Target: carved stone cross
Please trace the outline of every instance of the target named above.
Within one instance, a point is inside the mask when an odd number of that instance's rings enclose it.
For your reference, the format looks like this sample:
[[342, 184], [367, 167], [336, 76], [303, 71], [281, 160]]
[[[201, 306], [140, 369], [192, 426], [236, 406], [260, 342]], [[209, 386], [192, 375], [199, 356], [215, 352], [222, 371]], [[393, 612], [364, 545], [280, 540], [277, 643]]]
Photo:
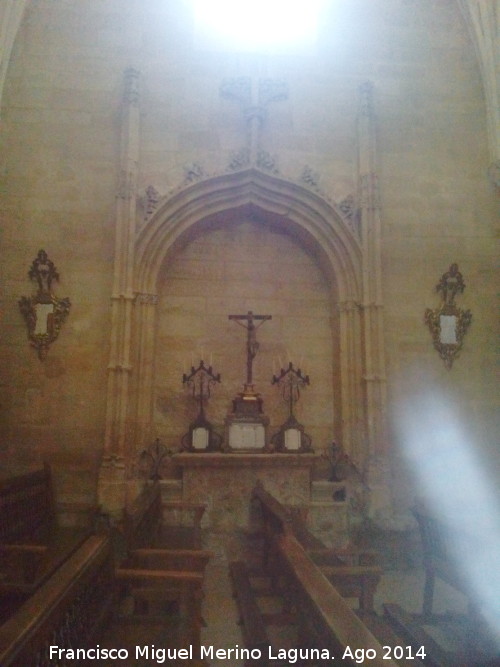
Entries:
[[220, 92], [222, 97], [238, 101], [242, 106], [248, 128], [248, 151], [250, 164], [256, 164], [260, 144], [260, 135], [262, 126], [266, 116], [267, 105], [271, 102], [284, 100], [288, 98], [288, 87], [285, 81], [278, 79], [265, 78], [257, 80], [250, 77], [240, 77], [226, 80], [221, 85]]
[[[246, 386], [248, 387], [252, 385], [253, 381], [252, 377], [253, 375], [253, 360], [255, 357], [259, 348], [259, 344], [256, 338], [256, 329], [264, 323], [264, 321], [272, 319], [272, 315], [254, 315], [252, 311], [248, 311], [247, 315], [229, 315], [229, 320], [234, 320], [241, 326], [247, 329], [247, 375]], [[258, 325], [253, 324], [255, 320], [260, 321]]]

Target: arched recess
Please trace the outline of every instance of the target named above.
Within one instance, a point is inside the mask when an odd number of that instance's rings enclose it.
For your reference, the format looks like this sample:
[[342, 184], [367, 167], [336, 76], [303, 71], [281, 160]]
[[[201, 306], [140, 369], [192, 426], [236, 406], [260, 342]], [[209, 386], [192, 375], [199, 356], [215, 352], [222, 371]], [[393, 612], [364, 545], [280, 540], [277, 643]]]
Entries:
[[255, 168], [209, 178], [186, 187], [163, 199], [137, 236], [135, 248], [134, 284], [136, 293], [134, 324], [131, 355], [134, 367], [134, 381], [131, 385], [128, 406], [129, 433], [133, 435], [135, 452], [147, 444], [156, 435], [152, 432], [156, 309], [158, 283], [165, 261], [202, 229], [214, 224], [229, 224], [242, 216], [263, 220], [290, 235], [314, 256], [331, 286], [332, 306], [337, 312], [337, 328], [340, 375], [340, 438], [345, 448], [360, 465], [368, 453], [364, 451], [366, 417], [363, 398], [362, 319], [358, 305], [361, 301], [362, 279], [362, 253], [359, 240], [340, 209], [315, 192], [300, 185]]

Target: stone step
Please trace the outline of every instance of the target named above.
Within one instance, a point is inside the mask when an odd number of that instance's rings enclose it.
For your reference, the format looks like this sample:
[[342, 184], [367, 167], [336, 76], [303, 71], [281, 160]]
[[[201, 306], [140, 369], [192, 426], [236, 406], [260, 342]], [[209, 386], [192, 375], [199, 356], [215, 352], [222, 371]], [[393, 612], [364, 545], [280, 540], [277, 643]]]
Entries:
[[163, 502], [182, 500], [183, 495], [183, 491], [182, 480], [174, 479], [167, 479], [165, 480], [160, 480], [161, 498]]
[[[347, 496], [347, 490], [345, 482], [339, 482], [318, 480], [312, 482], [311, 489], [311, 502], [342, 502], [346, 500]], [[343, 500], [339, 499], [343, 496]]]

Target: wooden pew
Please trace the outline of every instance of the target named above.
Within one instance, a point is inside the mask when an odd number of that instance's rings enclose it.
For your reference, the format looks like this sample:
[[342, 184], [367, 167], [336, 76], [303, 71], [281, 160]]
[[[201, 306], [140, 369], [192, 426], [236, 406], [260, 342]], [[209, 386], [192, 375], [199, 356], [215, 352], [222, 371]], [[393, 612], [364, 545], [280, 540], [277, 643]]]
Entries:
[[262, 660], [253, 660], [251, 664], [258, 665], [268, 665], [268, 650], [270, 643], [263, 617], [259, 608], [253, 591], [250, 583], [249, 574], [246, 564], [241, 561], [235, 561], [230, 564], [230, 573], [233, 591], [233, 595], [236, 600], [240, 617], [239, 621], [242, 628], [246, 648], [252, 651], [256, 649], [261, 652]]
[[[469, 599], [469, 612], [473, 618], [478, 613], [473, 602], [474, 595], [465, 577], [460, 573], [455, 564], [457, 557], [456, 551], [459, 545], [463, 547], [466, 538], [464, 534], [459, 534], [454, 530], [429, 512], [422, 503], [418, 503], [413, 512], [419, 526], [423, 550], [423, 563], [425, 571], [425, 579], [423, 599], [423, 615], [428, 617], [432, 615], [434, 592], [435, 578], [438, 577], [461, 592]], [[474, 558], [475, 552], [481, 546], [470, 539], [469, 553], [462, 553], [461, 557], [466, 561]]]
[[[416, 667], [423, 667], [424, 663], [417, 658], [396, 661], [391, 656], [392, 646], [387, 648], [380, 644], [374, 636], [312, 561], [302, 546], [293, 535], [284, 533], [276, 538], [276, 554], [279, 560], [279, 568], [286, 581], [286, 587], [293, 592], [300, 631], [299, 646], [303, 648], [327, 650], [330, 656], [344, 665], [357, 665], [362, 651], [365, 656], [370, 652], [369, 664], [374, 667], [394, 667], [398, 664]], [[331, 659], [317, 659], [317, 665], [332, 665]]]
[[[160, 485], [157, 481], [153, 483], [147, 483], [132, 505], [124, 511], [123, 529], [124, 535], [128, 548], [153, 547], [186, 548], [197, 549], [201, 548], [201, 522], [206, 506], [203, 504], [180, 501], [162, 501]], [[178, 520], [175, 525], [166, 522], [165, 515], [173, 514], [178, 516], [186, 513], [190, 515], [191, 525], [180, 525]]]
[[[4, 667], [39, 667], [43, 665], [84, 664], [114, 664], [118, 662], [113, 656], [97, 658], [95, 654], [96, 645], [105, 650], [121, 648], [129, 652], [130, 661], [123, 664], [133, 664], [136, 644], [149, 645], [158, 641], [158, 633], [162, 632], [162, 646], [186, 647], [191, 643], [195, 646], [199, 645], [199, 638], [192, 633], [193, 600], [192, 589], [200, 587], [203, 577], [200, 573], [159, 570], [115, 569], [110, 538], [105, 535], [93, 535], [88, 538], [65, 562], [0, 628], [0, 664]], [[180, 625], [174, 628], [175, 639], [163, 623], [159, 624], [150, 618], [132, 617], [133, 627], [115, 613], [120, 603], [120, 590], [123, 584], [132, 581], [146, 586], [150, 585], [171, 590], [174, 586], [179, 590], [180, 612]], [[83, 657], [50, 655], [50, 645], [63, 649], [95, 650], [88, 661]], [[195, 658], [190, 664], [197, 665], [202, 663]]]
[[[162, 503], [159, 483], [147, 484], [129, 509], [124, 512], [123, 531], [125, 539], [125, 555], [116, 571], [117, 580], [123, 584], [122, 594], [129, 595], [133, 603], [133, 615], [153, 615], [170, 603], [175, 603], [178, 607], [181, 623], [183, 645], [200, 646], [201, 629], [204, 625], [201, 610], [205, 569], [213, 553], [199, 548], [201, 540], [200, 523], [206, 506], [192, 503], [174, 502]], [[182, 526], [182, 531], [163, 522], [163, 511], [165, 507], [169, 510], [186, 511], [191, 514], [194, 526]], [[187, 544], [189, 548], [179, 548], [178, 544]]]
[[332, 584], [337, 588], [344, 597], [358, 598], [360, 610], [373, 611], [374, 595], [383, 570], [377, 563], [375, 554], [352, 549], [337, 550], [326, 548], [321, 541], [308, 530], [305, 521], [306, 513], [304, 508], [292, 508], [284, 506], [263, 488], [262, 484], [257, 483], [253, 496], [260, 504], [262, 513], [264, 540], [264, 567], [272, 567], [270, 556], [274, 536], [282, 534], [292, 534], [298, 541]]
[[88, 508], [88, 527], [62, 527], [58, 525], [51, 478], [50, 468], [46, 465], [44, 469], [10, 478], [0, 480], [0, 598], [3, 608], [1, 618], [5, 619], [17, 606], [37, 589], [83, 542], [92, 532], [91, 519], [96, 508]]
[[96, 641], [111, 612], [113, 600], [113, 564], [110, 543], [106, 536], [91, 536], [65, 561], [54, 575], [46, 580], [38, 589], [0, 628], [0, 664], [4, 667], [28, 667], [32, 665], [59, 664], [57, 660], [49, 660], [49, 645], [58, 645], [62, 648], [78, 647], [85, 648]]

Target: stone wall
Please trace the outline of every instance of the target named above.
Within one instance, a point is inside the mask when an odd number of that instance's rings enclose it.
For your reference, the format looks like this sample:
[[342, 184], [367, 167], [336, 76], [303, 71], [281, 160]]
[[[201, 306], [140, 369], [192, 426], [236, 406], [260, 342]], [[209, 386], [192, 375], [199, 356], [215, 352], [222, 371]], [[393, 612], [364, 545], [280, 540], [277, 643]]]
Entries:
[[[121, 1], [44, 0], [30, 3], [16, 41], [5, 84], [1, 131], [2, 311], [1, 363], [2, 453], [7, 460], [27, 465], [48, 457], [54, 465], [61, 497], [92, 497], [103, 444], [109, 336], [121, 100], [124, 70], [131, 65], [142, 72], [139, 187], [155, 186], [162, 195], [181, 184], [194, 168], [207, 173], [222, 172], [245, 141], [245, 121], [238, 104], [219, 95], [222, 80], [240, 76], [283, 78], [288, 83], [288, 99], [270, 105], [261, 144], [274, 160], [273, 167], [286, 177], [300, 182], [306, 166], [309, 186], [338, 202], [357, 192], [355, 122], [359, 86], [368, 79], [373, 83], [378, 132], [380, 192], [382, 207], [382, 245], [389, 422], [393, 427], [388, 449], [396, 471], [394, 489], [399, 502], [407, 502], [401, 445], [407, 428], [398, 429], [399, 404], [416, 405], [423, 393], [457, 407], [457, 428], [496, 474], [499, 464], [495, 441], [498, 400], [492, 373], [498, 327], [495, 314], [494, 227], [498, 219], [498, 203], [487, 179], [488, 154], [484, 100], [475, 53], [454, 0], [358, 0], [332, 3], [315, 51], [307, 55], [282, 54], [273, 58], [196, 48], [188, 3]], [[45, 248], [61, 276], [54, 293], [71, 298], [72, 312], [43, 364], [29, 347], [16, 301], [34, 290], [26, 274], [40, 248]], [[434, 286], [452, 262], [458, 262], [467, 286], [458, 304], [472, 310], [473, 322], [460, 357], [448, 371], [433, 350], [423, 319], [424, 308], [439, 305]], [[315, 361], [310, 369], [313, 387], [303, 400], [331, 396], [332, 362], [324, 334], [318, 353], [325, 354], [324, 376]], [[172, 336], [169, 312], [180, 297], [168, 277], [174, 267], [164, 267], [162, 336]], [[312, 421], [319, 440], [327, 440], [333, 432], [335, 401]], [[297, 306], [285, 292], [277, 305], [258, 302], [277, 318]], [[161, 434], [181, 430], [178, 423], [172, 431], [160, 404], [156, 419]], [[158, 390], [158, 396], [179, 394], [179, 367], [173, 384]], [[326, 301], [329, 292], [323, 282], [314, 298]], [[231, 331], [227, 323], [225, 336], [237, 345], [239, 331]], [[269, 336], [278, 351], [272, 328], [266, 324], [261, 336]], [[294, 256], [311, 260], [294, 246]]]
[[221, 385], [216, 387], [206, 409], [209, 420], [223, 433], [225, 416], [231, 411], [232, 400], [243, 388], [246, 376], [246, 330], [227, 319], [229, 314], [241, 314], [251, 310], [256, 314], [269, 314], [273, 317], [256, 331], [260, 349], [255, 359], [253, 371], [256, 389], [264, 398], [264, 412], [270, 419], [269, 436], [273, 434], [288, 417], [288, 409], [276, 387], [271, 387], [271, 377], [291, 360], [310, 375], [311, 386], [304, 389], [295, 411], [296, 417], [303, 423], [316, 451], [322, 451], [333, 438], [334, 386], [330, 291], [324, 277], [312, 258], [286, 235], [269, 229], [265, 222], [250, 222], [243, 219], [238, 225], [201, 234], [165, 268], [159, 297], [158, 332], [155, 363], [156, 390], [155, 411], [156, 432], [169, 448], [177, 449], [189, 423], [195, 418], [198, 408], [181, 382], [182, 373], [202, 358], [223, 375]]

